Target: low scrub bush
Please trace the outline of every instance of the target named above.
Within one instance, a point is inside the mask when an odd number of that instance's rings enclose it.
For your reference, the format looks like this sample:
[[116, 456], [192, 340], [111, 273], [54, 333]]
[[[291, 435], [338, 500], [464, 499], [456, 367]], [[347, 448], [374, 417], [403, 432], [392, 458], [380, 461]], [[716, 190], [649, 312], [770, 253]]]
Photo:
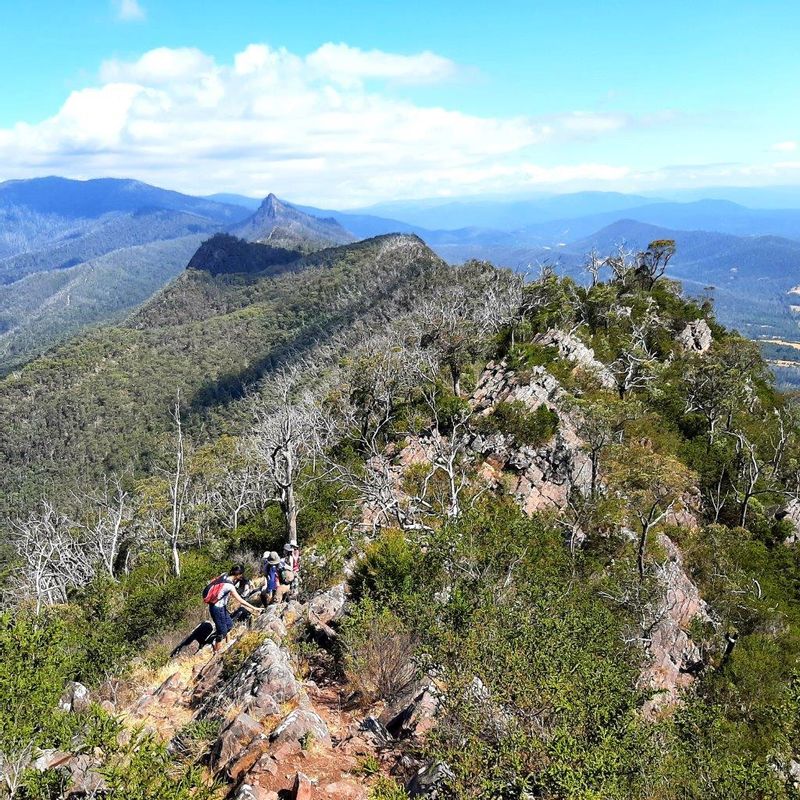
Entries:
[[408, 795], [404, 788], [394, 779], [384, 776], [380, 776], [370, 789], [369, 794], [369, 800], [407, 800]]
[[475, 426], [478, 431], [486, 436], [498, 433], [513, 437], [517, 445], [537, 446], [549, 440], [558, 430], [559, 419], [557, 414], [542, 404], [532, 411], [520, 400], [510, 402], [500, 402], [496, 404], [491, 414], [478, 419]]
[[368, 704], [378, 700], [391, 701], [410, 686], [415, 676], [414, 657], [416, 638], [405, 623], [393, 612], [385, 608], [378, 608], [370, 599], [366, 599], [353, 609], [344, 622], [342, 630], [342, 644], [345, 672], [351, 683]]
[[374, 542], [367, 546], [364, 555], [357, 565], [350, 582], [352, 596], [357, 601], [366, 596], [382, 604], [401, 602], [403, 597], [412, 591], [421, 556], [419, 549], [408, 542], [402, 531], [390, 530], [385, 532]]

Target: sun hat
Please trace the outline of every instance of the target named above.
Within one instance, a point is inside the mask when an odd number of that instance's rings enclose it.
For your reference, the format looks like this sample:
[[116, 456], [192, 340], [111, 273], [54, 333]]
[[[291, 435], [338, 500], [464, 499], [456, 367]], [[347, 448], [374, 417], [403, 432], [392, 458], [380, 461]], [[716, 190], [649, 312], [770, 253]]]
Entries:
[[280, 558], [277, 552], [273, 551], [268, 554], [267, 563], [271, 565], [276, 565], [280, 562]]

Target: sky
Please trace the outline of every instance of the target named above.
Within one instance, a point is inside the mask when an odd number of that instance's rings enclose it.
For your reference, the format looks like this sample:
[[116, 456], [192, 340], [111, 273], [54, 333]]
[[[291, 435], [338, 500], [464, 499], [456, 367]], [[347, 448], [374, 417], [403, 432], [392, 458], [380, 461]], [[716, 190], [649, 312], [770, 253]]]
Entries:
[[129, 177], [195, 194], [235, 192], [260, 198], [269, 192], [299, 202], [344, 209], [404, 198], [510, 195], [584, 190], [657, 192], [671, 187], [800, 185], [800, 58], [796, 44], [800, 7], [794, 0], [674, 0], [670, 4], [623, 0], [370, 1], [179, 0], [0, 0], [0, 180], [55, 174], [76, 178]]

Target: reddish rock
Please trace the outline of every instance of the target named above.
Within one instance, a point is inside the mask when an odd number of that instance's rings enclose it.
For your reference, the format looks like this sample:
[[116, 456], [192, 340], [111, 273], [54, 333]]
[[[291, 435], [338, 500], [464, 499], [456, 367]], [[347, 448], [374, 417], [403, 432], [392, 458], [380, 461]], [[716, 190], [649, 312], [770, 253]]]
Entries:
[[342, 780], [326, 785], [323, 789], [326, 795], [333, 800], [365, 800], [367, 794], [364, 788], [351, 781], [346, 780]]
[[205, 667], [198, 678], [193, 691], [191, 699], [191, 705], [195, 706], [199, 705], [213, 694], [218, 687], [221, 680], [223, 668], [223, 663], [219, 657], [214, 657]]
[[291, 741], [286, 741], [272, 749], [271, 753], [273, 758], [278, 762], [285, 760], [299, 754], [302, 750], [300, 743], [296, 740], [289, 740]]
[[265, 755], [260, 758], [251, 771], [252, 774], [262, 774], [277, 775], [278, 766], [275, 758], [271, 755]]
[[159, 704], [163, 706], [175, 706], [179, 701], [180, 697], [177, 692], [170, 690], [161, 691], [158, 695]]
[[224, 728], [212, 750], [212, 765], [215, 771], [221, 771], [243, 755], [249, 745], [262, 734], [263, 730], [260, 724], [246, 713], [240, 713], [235, 719]]
[[59, 701], [59, 707], [63, 710], [70, 712], [81, 713], [88, 710], [91, 704], [91, 697], [88, 688], [82, 684], [77, 682], [70, 682], [65, 689]]
[[175, 672], [164, 681], [158, 689], [157, 694], [167, 691], [173, 691], [175, 692], [182, 691], [186, 684], [185, 680], [179, 672]]
[[54, 749], [48, 749], [40, 752], [33, 762], [32, 768], [40, 772], [61, 767], [68, 763], [72, 758], [72, 754]]
[[270, 791], [256, 784], [243, 783], [238, 789], [234, 797], [237, 800], [278, 800], [277, 793]]
[[295, 778], [292, 791], [292, 800], [311, 800], [312, 792], [312, 785], [310, 779], [304, 774], [300, 772], [297, 772]]
[[132, 713], [136, 716], [145, 716], [148, 712], [156, 703], [154, 696], [150, 694], [145, 694], [137, 701], [132, 710]]
[[330, 736], [326, 724], [314, 711], [298, 709], [289, 714], [272, 733], [270, 739], [273, 744], [278, 745], [291, 741], [297, 742], [310, 737], [313, 742], [330, 745]]
[[70, 778], [65, 795], [66, 797], [79, 796], [93, 797], [106, 789], [105, 781], [101, 774], [96, 771], [96, 764], [87, 754], [72, 758], [68, 763]]
[[695, 618], [706, 622], [710, 620], [705, 602], [701, 598], [696, 586], [684, 571], [682, 555], [676, 545], [664, 534], [659, 534], [658, 542], [668, 555], [661, 577], [664, 594], [659, 617], [651, 629], [647, 646], [650, 663], [639, 678], [644, 687], [654, 690], [655, 694], [644, 706], [643, 711], [646, 718], [654, 718], [661, 712], [674, 706], [678, 700], [680, 691], [693, 683], [698, 670], [702, 668], [702, 654], [699, 647], [689, 636], [688, 629]]
[[233, 782], [237, 782], [240, 778], [251, 770], [266, 752], [269, 744], [267, 737], [262, 734], [255, 737], [245, 749], [227, 769], [227, 774]]

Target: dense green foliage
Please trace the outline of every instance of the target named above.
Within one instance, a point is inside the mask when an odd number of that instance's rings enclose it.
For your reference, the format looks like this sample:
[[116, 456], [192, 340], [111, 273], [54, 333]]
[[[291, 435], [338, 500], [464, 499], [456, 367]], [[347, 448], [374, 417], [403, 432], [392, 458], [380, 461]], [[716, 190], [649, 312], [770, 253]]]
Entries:
[[[457, 299], [501, 280], [484, 264], [450, 272], [434, 260], [385, 259], [398, 240], [386, 239], [309, 255], [298, 270], [272, 276], [189, 272], [122, 328], [98, 333], [32, 364], [0, 388], [6, 420], [26, 419], [5, 432], [10, 485], [34, 494], [55, 477], [65, 486], [132, 463], [138, 510], [163, 503], [165, 478], [152, 468], [170, 424], [167, 409], [180, 386], [190, 432], [205, 443], [190, 453], [189, 470], [200, 486], [220, 481], [226, 466], [247, 466], [234, 438], [217, 434], [245, 428], [238, 399], [245, 384], [269, 372], [287, 351], [403, 310], [400, 338], [369, 338], [338, 360], [338, 382], [324, 386], [315, 425], [337, 431], [297, 472], [298, 520], [309, 589], [339, 580], [348, 556], [359, 556], [350, 578], [352, 604], [333, 650], [362, 702], [392, 702], [420, 673], [432, 676], [442, 700], [440, 723], [420, 746], [425, 758], [446, 763], [453, 776], [447, 790], [456, 798], [723, 800], [732, 797], [787, 800], [798, 795], [790, 772], [800, 734], [800, 563], [792, 523], [779, 512], [798, 489], [800, 410], [794, 398], [778, 394], [756, 346], [716, 323], [710, 303], [689, 301], [659, 271], [671, 257], [672, 242], [655, 242], [637, 262], [613, 261], [614, 279], [587, 286], [547, 273], [520, 289], [501, 326], [416, 309], [427, 293]], [[183, 545], [181, 578], [175, 578], [159, 546], [135, 551], [126, 571], [69, 594], [68, 603], [36, 615], [26, 609], [4, 620], [0, 637], [0, 712], [19, 720], [19, 734], [2, 733], [11, 752], [27, 742], [58, 744], [80, 724], [101, 738], [108, 725], [101, 718], [39, 721], [69, 678], [97, 683], [132, 651], [182, 620], [202, 584], [235, 549], [247, 560], [283, 541], [286, 502], [251, 509], [235, 524], [197, 510], [185, 527], [207, 543], [203, 552]], [[495, 433], [546, 451], [558, 467], [571, 434], [592, 468], [561, 508], [525, 517], [512, 490], [514, 462], [490, 484], [482, 483], [475, 435]], [[664, 576], [682, 564], [709, 607], [686, 632], [701, 654], [678, 705], [644, 713], [642, 708], [657, 693], [641, 678], [652, 636], [669, 603]], [[560, 386], [528, 404], [502, 397], [489, 409], [467, 398], [485, 362], [506, 360], [520, 386], [549, 372]], [[149, 744], [124, 755], [141, 797], [184, 797], [200, 776], [184, 769], [165, 786], [147, 781], [150, 765], [167, 765], [163, 751]], [[544, 342], [555, 327], [592, 352], [597, 360], [577, 364]], [[703, 353], [678, 340], [690, 322], [712, 335]], [[251, 638], [229, 656], [228, 672], [238, 669], [256, 644]], [[108, 780], [124, 794], [118, 763], [111, 757]], [[401, 795], [397, 786], [376, 782], [375, 797]], [[66, 398], [90, 394], [96, 405], [81, 409]], [[30, 709], [19, 710], [13, 697], [30, 693]]]
[[190, 235], [171, 240], [154, 242], [114, 251], [69, 268], [36, 272], [8, 285], [0, 285], [0, 374], [5, 374], [81, 330], [94, 324], [115, 322], [145, 300], [181, 272], [202, 240], [203, 235]]
[[229, 275], [214, 277], [196, 270], [188, 271], [124, 326], [101, 329], [72, 341], [0, 381], [0, 492], [3, 514], [30, 507], [43, 495], [68, 497], [77, 484], [96, 485], [107, 472], [151, 470], [171, 423], [169, 409], [180, 389], [189, 425], [207, 436], [238, 427], [236, 402], [250, 385], [288, 355], [325, 340], [343, 327], [368, 316], [379, 298], [382, 313], [390, 312], [393, 304], [408, 304], [413, 287], [439, 261], [423, 248], [421, 259], [404, 265], [401, 247], [377, 258], [385, 241], [378, 239], [308, 257], [304, 271], [272, 277]]

